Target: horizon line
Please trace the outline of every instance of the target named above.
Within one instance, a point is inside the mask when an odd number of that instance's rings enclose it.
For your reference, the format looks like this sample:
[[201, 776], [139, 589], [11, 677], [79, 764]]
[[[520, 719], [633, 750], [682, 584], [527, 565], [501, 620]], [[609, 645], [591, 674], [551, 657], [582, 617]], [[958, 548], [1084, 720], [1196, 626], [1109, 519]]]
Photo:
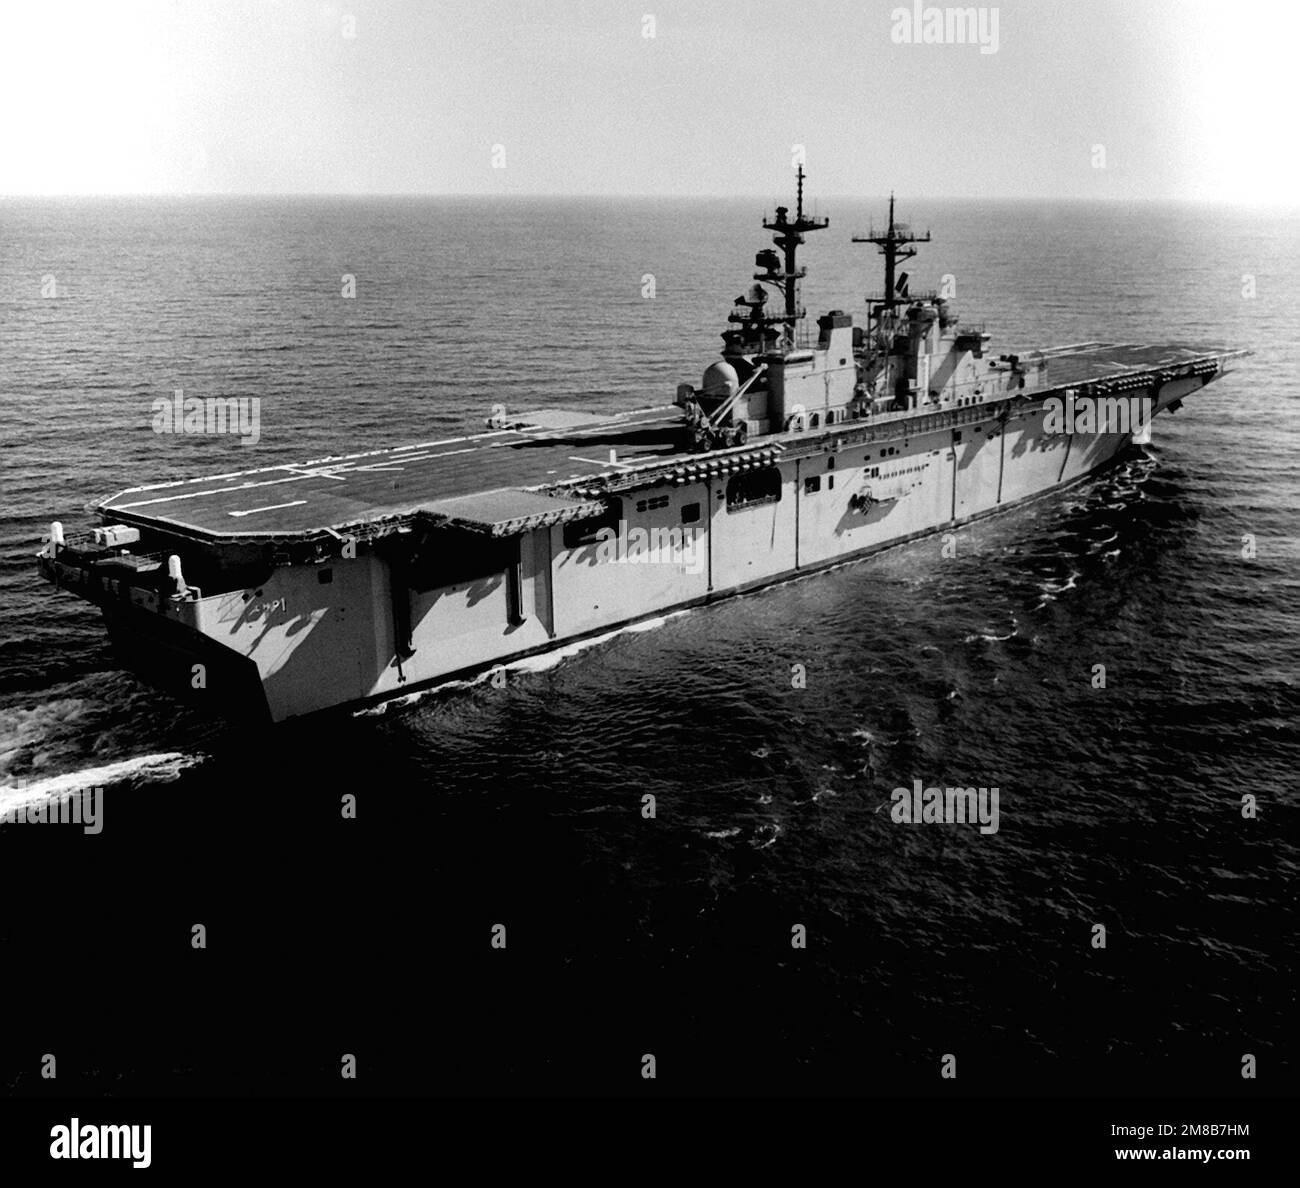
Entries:
[[[376, 191], [243, 191], [136, 191], [0, 193], [0, 201], [31, 200], [126, 199], [178, 200], [193, 199], [332, 199], [355, 200], [384, 199], [515, 200], [630, 201], [773, 201], [773, 194], [749, 193], [717, 193], [699, 194], [634, 192], [624, 193], [518, 192], [453, 192], [410, 190]], [[1082, 195], [1040, 195], [904, 194], [908, 201], [975, 202], [1072, 202], [1092, 204], [1149, 203], [1177, 203], [1186, 205], [1292, 209], [1300, 208], [1300, 201], [1274, 201], [1181, 195], [1137, 196]], [[813, 203], [840, 201], [888, 201], [891, 195], [856, 192], [813, 195]]]

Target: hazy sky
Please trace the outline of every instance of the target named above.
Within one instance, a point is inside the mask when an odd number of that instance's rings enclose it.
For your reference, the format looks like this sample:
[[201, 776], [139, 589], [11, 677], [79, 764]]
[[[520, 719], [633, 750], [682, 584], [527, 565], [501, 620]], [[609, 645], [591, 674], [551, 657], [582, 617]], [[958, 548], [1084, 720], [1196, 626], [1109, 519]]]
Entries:
[[480, 194], [772, 194], [784, 181], [795, 145], [803, 145], [817, 195], [880, 194], [891, 187], [915, 196], [1052, 196], [1300, 202], [1293, 119], [1300, 4], [1292, 0], [1012, 0], [997, 5], [997, 45], [896, 43], [899, 4], [864, 0], [342, 0], [161, 0], [157, 2], [0, 0], [0, 193], [405, 192]]

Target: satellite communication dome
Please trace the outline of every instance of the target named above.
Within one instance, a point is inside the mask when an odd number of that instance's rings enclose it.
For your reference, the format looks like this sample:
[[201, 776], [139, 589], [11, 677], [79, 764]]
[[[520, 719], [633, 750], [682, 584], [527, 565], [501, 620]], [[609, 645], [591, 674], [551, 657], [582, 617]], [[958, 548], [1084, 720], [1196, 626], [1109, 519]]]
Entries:
[[720, 360], [711, 364], [704, 374], [701, 387], [704, 394], [710, 396], [722, 396], [729, 397], [735, 394], [739, 386], [739, 380], [735, 368], [729, 363]]

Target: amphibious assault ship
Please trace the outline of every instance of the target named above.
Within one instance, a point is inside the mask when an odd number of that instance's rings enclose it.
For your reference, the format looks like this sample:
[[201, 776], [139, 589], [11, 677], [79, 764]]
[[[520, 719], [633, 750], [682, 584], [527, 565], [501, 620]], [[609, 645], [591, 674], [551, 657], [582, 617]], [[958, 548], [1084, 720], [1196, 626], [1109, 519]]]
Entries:
[[1005, 510], [1090, 476], [1149, 433], [1150, 416], [1177, 408], [1242, 352], [1173, 345], [1084, 343], [1019, 353], [992, 353], [984, 328], [965, 326], [943, 293], [913, 293], [898, 266], [931, 239], [896, 221], [892, 196], [886, 226], [853, 239], [876, 246], [884, 258], [884, 287], [867, 298], [860, 318], [835, 309], [809, 323], [801, 299], [800, 245], [830, 222], [805, 212], [800, 168], [795, 208], [780, 206], [762, 225], [776, 246], [758, 252], [753, 286], [733, 305], [720, 357], [670, 405], [610, 416], [550, 411], [511, 417], [498, 409], [480, 434], [121, 491], [93, 506], [100, 526], [74, 535], [55, 522], [38, 561], [44, 577], [101, 607], [116, 649], [128, 665], [151, 683], [231, 717], [278, 721], [338, 706], [382, 700], [823, 568]]

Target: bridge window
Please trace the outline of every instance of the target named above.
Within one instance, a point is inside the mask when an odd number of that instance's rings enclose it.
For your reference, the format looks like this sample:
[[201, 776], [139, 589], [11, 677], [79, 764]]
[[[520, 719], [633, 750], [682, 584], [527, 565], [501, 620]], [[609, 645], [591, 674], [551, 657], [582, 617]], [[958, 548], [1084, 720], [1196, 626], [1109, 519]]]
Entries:
[[763, 469], [736, 474], [728, 482], [726, 492], [727, 507], [729, 512], [761, 504], [778, 502], [781, 498], [782, 483], [780, 470], [774, 466]]
[[701, 505], [697, 502], [682, 505], [681, 514], [681, 521], [684, 523], [695, 523], [699, 521], [701, 517]]
[[816, 413], [812, 413], [809, 423], [811, 428], [818, 428], [820, 425], [820, 415]]
[[804, 494], [812, 494], [820, 490], [821, 481], [819, 476], [813, 476], [805, 479], [804, 484]]

